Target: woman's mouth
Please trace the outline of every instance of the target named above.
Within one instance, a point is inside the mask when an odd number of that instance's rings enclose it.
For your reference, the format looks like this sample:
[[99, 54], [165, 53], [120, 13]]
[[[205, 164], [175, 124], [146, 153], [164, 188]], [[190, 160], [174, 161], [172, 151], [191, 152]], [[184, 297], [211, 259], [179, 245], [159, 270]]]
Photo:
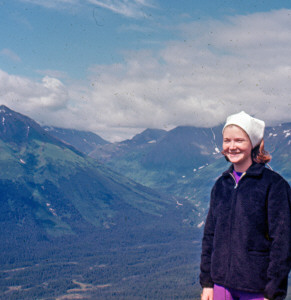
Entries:
[[240, 152], [237, 152], [233, 153], [227, 153], [231, 156], [236, 156], [240, 154]]

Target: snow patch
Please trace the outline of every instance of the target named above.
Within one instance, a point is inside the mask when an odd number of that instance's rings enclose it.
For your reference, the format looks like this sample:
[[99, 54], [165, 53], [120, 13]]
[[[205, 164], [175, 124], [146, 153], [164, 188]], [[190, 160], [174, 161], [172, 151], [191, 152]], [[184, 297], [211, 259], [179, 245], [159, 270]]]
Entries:
[[176, 204], [180, 206], [183, 206], [183, 204], [177, 201]]
[[215, 133], [214, 133], [212, 128], [211, 127], [211, 131], [213, 135], [213, 139], [216, 140], [216, 138]]
[[199, 228], [200, 228], [204, 225], [204, 221], [203, 221], [196, 226]]
[[47, 202], [46, 205], [51, 213], [55, 216], [57, 216], [55, 209], [52, 208], [50, 203]]
[[269, 137], [273, 136], [274, 137], [275, 137], [279, 134], [275, 133], [269, 133]]
[[198, 170], [194, 168], [193, 171], [194, 172], [196, 172]]
[[5, 123], [5, 117], [2, 117], [2, 124], [4, 127]]
[[286, 138], [291, 135], [290, 130], [285, 130], [284, 129], [283, 134], [285, 134], [285, 138]]
[[28, 137], [30, 129], [30, 126], [27, 126], [27, 131], [26, 136]]
[[57, 215], [55, 211], [55, 209], [51, 208], [49, 208], [49, 210], [54, 216], [58, 216]]
[[158, 142], [156, 140], [152, 140], [147, 142], [150, 144], [152, 144]]
[[27, 163], [22, 159], [20, 159], [20, 163], [25, 164]]
[[202, 165], [204, 166], [200, 166], [198, 169], [200, 170], [204, 168], [206, 166]]

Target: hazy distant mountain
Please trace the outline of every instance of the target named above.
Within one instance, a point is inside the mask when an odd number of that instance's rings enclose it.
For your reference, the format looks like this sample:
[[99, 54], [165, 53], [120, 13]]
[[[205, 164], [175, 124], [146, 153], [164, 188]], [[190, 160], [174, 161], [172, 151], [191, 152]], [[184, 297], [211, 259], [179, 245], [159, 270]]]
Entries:
[[131, 139], [120, 143], [138, 146], [142, 146], [146, 144], [151, 144], [156, 143], [167, 134], [167, 131], [159, 129], [147, 129], [142, 132], [142, 133], [136, 135]]
[[[125, 174], [130, 175], [133, 171], [126, 172], [126, 163], [138, 164], [138, 166], [149, 171], [157, 171], [181, 174], [189, 174], [189, 171], [197, 170], [209, 164], [222, 157], [220, 153], [222, 146], [222, 125], [214, 128], [199, 128], [188, 126], [180, 126], [168, 132], [162, 131], [162, 134], [157, 138], [151, 137], [147, 139], [142, 138], [147, 134], [153, 131], [148, 129], [129, 140], [104, 146], [97, 146], [95, 151], [90, 152], [90, 156], [97, 158], [107, 163], [116, 170], [122, 170]], [[290, 154], [291, 122], [273, 127], [267, 127], [265, 134], [265, 147], [274, 157], [272, 164], [276, 164], [277, 155], [278, 151]], [[122, 169], [123, 163], [120, 161], [124, 161], [124, 168]]]
[[[167, 132], [161, 131], [147, 130], [129, 140], [118, 143], [96, 147], [96, 150], [91, 152], [89, 155], [105, 163], [113, 169], [145, 185], [164, 192], [185, 198], [188, 197], [189, 190], [193, 191], [194, 187], [192, 186], [180, 193], [181, 182], [190, 177], [195, 178], [195, 172], [214, 162], [222, 157], [220, 153], [220, 146], [222, 141], [221, 132], [222, 126], [211, 128], [197, 128], [189, 126], [181, 126]], [[152, 134], [159, 131], [159, 136], [155, 137]], [[217, 176], [215, 172], [214, 177]]]
[[217, 134], [221, 129], [221, 127], [213, 128], [198, 128], [186, 126], [184, 127], [178, 127], [168, 132], [163, 130], [153, 129], [148, 129], [128, 140], [110, 145], [100, 146], [96, 147], [96, 150], [91, 152], [90, 156], [106, 161], [110, 161], [125, 157], [135, 157], [143, 167], [157, 168], [163, 168], [175, 170], [180, 170], [191, 165], [191, 167], [198, 167], [202, 164], [210, 161], [219, 154], [218, 144], [221, 145], [221, 137]]
[[128, 154], [137, 152], [140, 153], [144, 153], [149, 149], [167, 134], [167, 131], [158, 129], [147, 129], [141, 133], [136, 135], [131, 139], [126, 140], [118, 143], [114, 143], [110, 144], [97, 146], [94, 150], [89, 153], [90, 156], [96, 158], [100, 159], [103, 161], [110, 161], [111, 159], [115, 159], [120, 157], [127, 156]]
[[53, 127], [44, 126], [43, 128], [51, 135], [69, 144], [70, 144], [84, 153], [88, 154], [89, 153], [95, 149], [97, 145], [102, 145], [109, 144], [109, 142], [103, 139], [99, 136], [98, 135], [91, 132], [85, 131], [76, 130], [72, 129], [68, 129]]
[[187, 126], [180, 126], [170, 131], [151, 149], [143, 159], [143, 164], [147, 166], [165, 169], [169, 169], [179, 171], [188, 168], [197, 168], [206, 163], [213, 161], [219, 154], [219, 150], [218, 148], [221, 143], [221, 137], [217, 133], [221, 128], [198, 128]]
[[[197, 128], [189, 126], [181, 126], [163, 134], [160, 138], [149, 144], [147, 140], [135, 147], [131, 146], [139, 135], [130, 140], [119, 143], [97, 147], [90, 155], [104, 162], [113, 169], [147, 186], [184, 198], [194, 205], [200, 217], [197, 219], [197, 223], [201, 224], [205, 218], [208, 206], [209, 193], [215, 180], [228, 166], [228, 164], [220, 153], [222, 146], [222, 125], [214, 128]], [[291, 166], [290, 162], [291, 150], [291, 122], [278, 126], [266, 128], [265, 137], [265, 148], [270, 152], [273, 157], [270, 166], [275, 170], [282, 174], [291, 183]]]

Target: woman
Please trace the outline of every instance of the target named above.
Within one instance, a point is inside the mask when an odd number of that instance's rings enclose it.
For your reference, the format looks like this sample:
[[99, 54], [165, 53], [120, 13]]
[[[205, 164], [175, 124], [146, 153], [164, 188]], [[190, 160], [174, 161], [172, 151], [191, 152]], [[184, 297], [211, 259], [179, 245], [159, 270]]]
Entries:
[[232, 163], [229, 169], [218, 178], [212, 190], [210, 206], [204, 230], [202, 245], [200, 282], [203, 289], [201, 299], [205, 300], [238, 299], [244, 300], [251, 299], [284, 299], [286, 296], [288, 276], [291, 266], [291, 211], [290, 207], [291, 197], [290, 185], [278, 174], [264, 166], [272, 158], [264, 149], [264, 143], [263, 139], [265, 122], [250, 116], [244, 112], [239, 113], [229, 116], [223, 129], [223, 153], [228, 161]]

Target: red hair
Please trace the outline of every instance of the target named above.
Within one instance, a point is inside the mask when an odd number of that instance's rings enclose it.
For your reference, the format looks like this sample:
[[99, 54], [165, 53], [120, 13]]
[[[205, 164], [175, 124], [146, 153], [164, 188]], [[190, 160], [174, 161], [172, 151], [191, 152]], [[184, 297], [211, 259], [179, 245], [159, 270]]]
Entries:
[[260, 144], [253, 149], [251, 155], [252, 153], [252, 160], [258, 163], [266, 163], [270, 162], [272, 157], [264, 148], [264, 140], [262, 140]]

